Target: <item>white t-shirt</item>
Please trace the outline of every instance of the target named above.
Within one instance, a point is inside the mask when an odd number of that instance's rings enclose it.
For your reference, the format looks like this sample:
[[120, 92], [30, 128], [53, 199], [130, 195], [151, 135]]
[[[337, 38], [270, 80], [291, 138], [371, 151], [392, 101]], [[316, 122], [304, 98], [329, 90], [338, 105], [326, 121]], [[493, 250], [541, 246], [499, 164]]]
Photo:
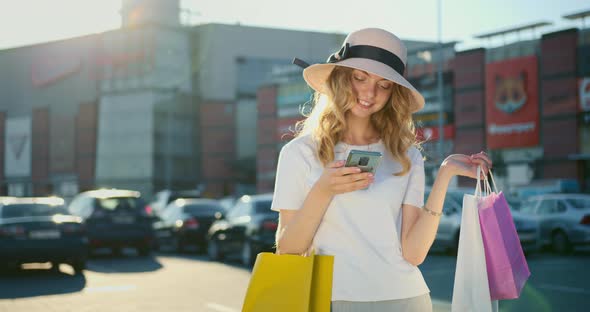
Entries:
[[[396, 176], [392, 174], [401, 171], [401, 164], [394, 160], [381, 141], [371, 145], [357, 146], [339, 143], [335, 146], [335, 160], [346, 159], [349, 150], [354, 149], [378, 151], [384, 155], [376, 171], [375, 180], [367, 190], [362, 190], [336, 195], [329, 205], [313, 240], [313, 246], [317, 254], [334, 255], [334, 268], [332, 300], [359, 301], [378, 301], [408, 298], [426, 294], [429, 290], [419, 269], [402, 258], [401, 243], [402, 204], [408, 204], [419, 207], [423, 207], [425, 181], [422, 155], [417, 148], [411, 147], [407, 152], [412, 162], [411, 171], [404, 176]], [[282, 148], [280, 153], [277, 170], [274, 195], [271, 209], [277, 211], [281, 209], [296, 210], [301, 208], [306, 197], [311, 188], [323, 172], [324, 167], [316, 156], [316, 146], [310, 135], [305, 135], [294, 139]]]

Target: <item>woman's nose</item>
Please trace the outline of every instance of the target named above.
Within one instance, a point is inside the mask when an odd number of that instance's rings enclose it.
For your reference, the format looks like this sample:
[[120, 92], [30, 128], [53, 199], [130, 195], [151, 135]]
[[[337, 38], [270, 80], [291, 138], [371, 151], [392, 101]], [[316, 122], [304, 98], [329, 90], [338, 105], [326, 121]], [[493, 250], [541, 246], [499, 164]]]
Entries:
[[373, 98], [375, 96], [376, 92], [377, 84], [369, 84], [366, 89], [366, 96], [370, 98]]

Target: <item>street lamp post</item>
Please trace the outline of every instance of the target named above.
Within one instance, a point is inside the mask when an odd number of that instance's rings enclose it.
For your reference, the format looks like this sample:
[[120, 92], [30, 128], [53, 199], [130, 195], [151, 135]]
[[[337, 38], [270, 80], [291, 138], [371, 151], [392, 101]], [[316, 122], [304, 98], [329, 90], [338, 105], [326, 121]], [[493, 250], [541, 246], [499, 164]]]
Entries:
[[438, 150], [439, 160], [442, 161], [444, 156], [443, 143], [444, 143], [443, 120], [444, 109], [443, 88], [443, 77], [442, 72], [443, 68], [443, 59], [442, 36], [442, 7], [441, 0], [438, 0], [438, 51], [437, 74], [438, 102], [439, 106], [439, 135]]
[[165, 156], [165, 170], [166, 174], [165, 175], [166, 189], [171, 190], [172, 188], [172, 129], [172, 117], [173, 119], [172, 109], [169, 107], [167, 107], [166, 122], [166, 134], [165, 138], [166, 144], [165, 151], [166, 149]]

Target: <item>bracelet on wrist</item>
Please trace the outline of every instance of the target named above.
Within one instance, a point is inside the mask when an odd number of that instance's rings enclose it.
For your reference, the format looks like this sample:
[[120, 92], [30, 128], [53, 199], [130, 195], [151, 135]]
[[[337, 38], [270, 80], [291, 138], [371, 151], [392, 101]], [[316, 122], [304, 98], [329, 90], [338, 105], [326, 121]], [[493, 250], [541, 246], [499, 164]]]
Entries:
[[436, 212], [432, 210], [431, 210], [425, 206], [423, 206], [422, 209], [427, 213], [433, 216], [438, 217], [442, 216], [443, 213], [441, 212]]

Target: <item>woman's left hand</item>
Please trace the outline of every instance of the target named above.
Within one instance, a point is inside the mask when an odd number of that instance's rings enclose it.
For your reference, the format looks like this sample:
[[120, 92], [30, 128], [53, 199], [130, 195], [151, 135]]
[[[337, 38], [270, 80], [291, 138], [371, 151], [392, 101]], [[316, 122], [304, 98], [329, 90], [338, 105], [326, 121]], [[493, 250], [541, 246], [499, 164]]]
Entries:
[[477, 174], [477, 168], [480, 164], [482, 167], [482, 178], [487, 176], [488, 172], [492, 167], [492, 162], [488, 155], [482, 151], [482, 152], [468, 156], [463, 154], [453, 154], [449, 156], [443, 161], [441, 165], [441, 169], [448, 171], [451, 175], [457, 175], [469, 177], [475, 179]]

